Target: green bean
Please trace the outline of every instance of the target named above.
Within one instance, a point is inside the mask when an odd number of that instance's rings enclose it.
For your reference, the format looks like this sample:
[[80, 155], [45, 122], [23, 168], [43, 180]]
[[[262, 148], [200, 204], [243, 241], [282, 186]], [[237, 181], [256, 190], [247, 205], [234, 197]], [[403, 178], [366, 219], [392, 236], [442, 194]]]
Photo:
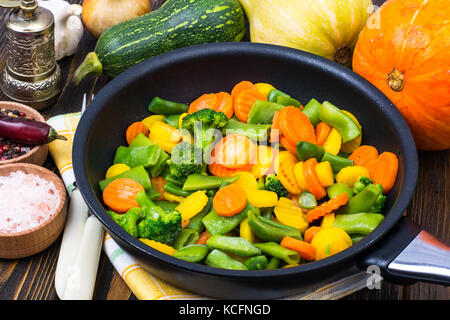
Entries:
[[315, 158], [319, 161], [322, 161], [321, 160], [324, 155], [325, 151], [323, 147], [309, 142], [303, 141], [299, 141], [301, 142], [297, 142], [296, 148], [297, 154], [298, 159], [301, 161], [305, 161], [311, 158]]
[[326, 189], [328, 197], [331, 199], [345, 192], [346, 193], [347, 193], [349, 199], [351, 199], [353, 196], [353, 192], [352, 188], [348, 187], [349, 186], [343, 183], [335, 183], [330, 186], [329, 185]]
[[262, 208], [260, 209], [261, 213], [261, 216], [265, 218], [270, 220], [272, 218], [273, 210], [274, 212], [274, 207], [265, 207], [267, 208]]
[[104, 189], [108, 186], [108, 184], [117, 179], [122, 178], [128, 178], [134, 180], [139, 183], [146, 189], [150, 188], [152, 186], [150, 178], [148, 173], [143, 166], [137, 166], [118, 175], [99, 181], [99, 187], [103, 193]]
[[313, 126], [316, 126], [320, 121], [319, 115], [320, 113], [321, 103], [316, 100], [317, 99], [312, 98], [305, 106], [303, 110], [302, 111], [309, 119]]
[[179, 119], [181, 115], [182, 114], [173, 114], [165, 117], [164, 122], [168, 124], [173, 127], [177, 128], [178, 130], [179, 126]]
[[202, 221], [203, 218], [211, 211], [212, 205], [212, 198], [209, 198], [207, 203], [205, 206], [200, 212], [190, 219], [190, 222], [186, 228], [195, 230], [199, 233], [203, 231], [205, 227]]
[[343, 143], [350, 141], [356, 138], [361, 135], [361, 131], [354, 121], [350, 117], [344, 113], [337, 107], [327, 101], [324, 101], [320, 109], [320, 113], [319, 117], [321, 121], [338, 130], [342, 138]]
[[237, 270], [247, 270], [247, 267], [242, 263], [232, 258], [225, 253], [217, 249], [215, 249], [210, 252], [206, 258], [205, 263], [207, 265], [213, 267], [226, 269]]
[[311, 193], [307, 191], [303, 191], [300, 195], [298, 201], [298, 203], [300, 206], [301, 207], [309, 210], [314, 208], [317, 207], [317, 202], [315, 196]]
[[268, 135], [269, 130], [271, 126], [270, 124], [256, 124], [244, 123], [234, 119], [230, 119], [222, 130], [224, 134], [227, 133], [240, 134], [246, 136], [251, 140], [256, 142], [257, 141], [267, 141]]
[[145, 190], [147, 194], [151, 200], [156, 200], [160, 198], [161, 196], [156, 189], [152, 185], [151, 187]]
[[136, 147], [131, 147], [119, 146], [116, 151], [114, 159], [114, 165], [119, 163], [128, 165], [131, 168], [133, 168], [141, 165], [145, 167], [145, 168], [153, 166], [157, 163], [163, 151], [159, 146], [155, 145], [146, 145], [148, 146]]
[[229, 252], [235, 255], [242, 256], [252, 256], [260, 254], [261, 250], [257, 248], [249, 241], [243, 238], [239, 237], [233, 237], [221, 235], [213, 235], [208, 239], [206, 243], [209, 248], [213, 249], [217, 249]]
[[251, 257], [244, 262], [244, 264], [247, 268], [249, 270], [261, 270], [265, 269], [268, 263], [267, 257], [263, 255], [261, 255], [257, 256]]
[[337, 213], [342, 214], [350, 214], [368, 212], [372, 206], [376, 201], [379, 195], [383, 191], [377, 186], [372, 184], [365, 187], [362, 191], [355, 195], [350, 199], [346, 205], [338, 209]]
[[351, 235], [350, 236], [350, 237], [352, 241], [353, 244], [355, 244], [362, 240], [366, 235], [357, 234], [353, 234]]
[[253, 105], [249, 113], [247, 123], [250, 124], [271, 124], [276, 111], [279, 111], [285, 107], [285, 106], [275, 103], [261, 100], [257, 100]]
[[166, 182], [167, 183], [171, 183], [177, 186], [181, 187], [183, 186], [183, 182], [180, 181], [180, 180], [169, 174], [170, 175], [168, 175], [164, 178]]
[[239, 179], [239, 175], [228, 177], [221, 177], [213, 176], [202, 174], [190, 174], [187, 178], [183, 185], [182, 190], [185, 191], [190, 191], [215, 189], [219, 188], [224, 181], [231, 183], [235, 182]]
[[175, 241], [172, 246], [176, 249], [178, 250], [188, 245], [193, 244], [198, 240], [199, 236], [198, 232], [192, 229], [189, 229], [186, 228], [182, 229], [179, 235]]
[[334, 155], [330, 153], [326, 152], [325, 152], [321, 160], [323, 162], [327, 161], [329, 162], [333, 172], [336, 173], [340, 171], [342, 169], [349, 166], [353, 166], [353, 160]]
[[180, 204], [176, 202], [163, 201], [165, 200], [160, 200], [158, 201], [154, 201], [156, 206], [157, 206], [161, 208], [165, 211], [167, 212], [171, 212], [175, 210], [175, 208]]
[[132, 141], [129, 145], [129, 147], [139, 147], [151, 145], [155, 145], [148, 137], [141, 133], [139, 133]]
[[299, 260], [300, 262], [300, 257], [299, 253], [293, 250], [288, 249], [274, 242], [268, 242], [264, 243], [256, 243], [255, 246], [260, 249], [261, 249], [262, 253], [278, 258], [290, 265], [293, 265], [298, 264]]
[[224, 217], [219, 215], [213, 210], [202, 219], [202, 221], [205, 226], [207, 230], [211, 235], [222, 234], [228, 233], [232, 230], [237, 226], [247, 217], [248, 213], [253, 212], [258, 212], [257, 208], [253, 207], [250, 203], [247, 203], [247, 206], [240, 212], [230, 217]]
[[182, 188], [172, 183], [166, 183], [164, 186], [164, 190], [175, 195], [180, 196], [186, 197], [193, 193], [192, 191], [185, 191], [181, 189]]
[[302, 238], [299, 230], [295, 228], [281, 224], [265, 218], [259, 215], [254, 214], [253, 212], [249, 212], [248, 216], [249, 218], [248, 223], [251, 229], [256, 236], [260, 239], [264, 241], [269, 241], [280, 242], [285, 236], [289, 236], [301, 240]]
[[167, 100], [158, 97], [154, 97], [150, 103], [147, 110], [155, 114], [159, 114], [167, 116], [169, 115], [178, 114], [184, 113], [188, 111], [189, 107], [188, 105]]
[[334, 221], [333, 226], [340, 228], [347, 232], [349, 234], [357, 234], [366, 235], [370, 233], [383, 221], [384, 217], [382, 214], [374, 213], [356, 213], [352, 214], [337, 214]]
[[299, 108], [301, 105], [301, 103], [297, 100], [291, 97], [282, 96], [278, 96], [275, 102], [282, 105], [287, 106], [293, 106]]
[[268, 101], [271, 102], [276, 102], [278, 97], [282, 96], [285, 97], [290, 97], [290, 95], [286, 93], [276, 89], [271, 89], [268, 96]]
[[199, 244], [193, 244], [184, 247], [174, 253], [174, 257], [186, 261], [196, 263], [203, 261], [208, 254], [209, 250], [208, 246]]
[[270, 270], [277, 269], [281, 261], [279, 258], [275, 257], [271, 257], [265, 269], [268, 270]]

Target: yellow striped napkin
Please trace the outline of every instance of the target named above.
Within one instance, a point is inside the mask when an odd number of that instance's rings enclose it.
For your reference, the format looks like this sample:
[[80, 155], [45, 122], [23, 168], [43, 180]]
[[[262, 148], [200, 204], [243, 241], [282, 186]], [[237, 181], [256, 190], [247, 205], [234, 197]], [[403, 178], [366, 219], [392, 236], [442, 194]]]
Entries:
[[[208, 299], [208, 297], [203, 297], [175, 287], [157, 278], [147, 271], [148, 267], [136, 258], [119, 247], [117, 243], [106, 232], [103, 246], [103, 250], [117, 271], [137, 298], [141, 300], [171, 300]], [[59, 170], [69, 192], [73, 191], [75, 179], [72, 164], [72, 146], [76, 128], [82, 113], [74, 113], [56, 116], [48, 120], [48, 124], [52, 126], [58, 133], [68, 137], [67, 141], [56, 140], [49, 144], [49, 150]], [[307, 300], [328, 299], [339, 299], [353, 293], [366, 287], [368, 279], [372, 274], [355, 270], [349, 270], [348, 273], [343, 275], [341, 279], [324, 286], [286, 298], [287, 299]]]

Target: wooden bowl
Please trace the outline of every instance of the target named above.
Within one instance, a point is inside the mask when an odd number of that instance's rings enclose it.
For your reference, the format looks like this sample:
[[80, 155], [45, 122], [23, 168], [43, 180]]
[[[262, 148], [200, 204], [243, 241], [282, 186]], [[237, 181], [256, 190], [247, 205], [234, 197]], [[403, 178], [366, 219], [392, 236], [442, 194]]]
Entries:
[[22, 171], [27, 174], [34, 174], [42, 178], [53, 182], [60, 195], [60, 203], [54, 215], [38, 226], [21, 232], [8, 234], [0, 232], [0, 258], [13, 259], [30, 256], [42, 251], [48, 247], [56, 240], [63, 230], [67, 214], [67, 200], [66, 189], [62, 181], [57, 175], [45, 168], [36, 165], [24, 163], [17, 163], [15, 164], [9, 164], [0, 166], [0, 176], [8, 176], [11, 172]]
[[[36, 146], [29, 152], [23, 155], [16, 158], [2, 161], [0, 161], [0, 166], [13, 163], [30, 163], [38, 165], [43, 165], [47, 157], [48, 151], [48, 147], [47, 143], [42, 145]], [[47, 122], [44, 118], [39, 112], [34, 109], [23, 104], [14, 102], [6, 101], [0, 101], [0, 109], [15, 110], [25, 113], [26, 116], [34, 118], [36, 121]]]

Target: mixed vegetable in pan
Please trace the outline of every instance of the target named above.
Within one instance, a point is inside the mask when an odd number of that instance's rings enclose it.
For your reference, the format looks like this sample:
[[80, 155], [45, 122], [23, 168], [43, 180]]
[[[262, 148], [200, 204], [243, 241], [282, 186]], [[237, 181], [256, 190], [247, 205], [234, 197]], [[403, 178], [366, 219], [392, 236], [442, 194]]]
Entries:
[[310, 261], [322, 259], [348, 248], [374, 230], [382, 221], [387, 194], [395, 183], [398, 167], [398, 158], [394, 153], [379, 150], [369, 145], [362, 145], [362, 127], [354, 115], [326, 101], [322, 103], [312, 98], [304, 107], [298, 100], [269, 84], [241, 81], [232, 88], [231, 92], [205, 93], [188, 105], [155, 97], [149, 104], [149, 117], [131, 124], [124, 134], [128, 145], [117, 148], [112, 166], [107, 170], [105, 179], [99, 182], [105, 204], [111, 217], [126, 231], [151, 247], [180, 259], [219, 268], [242, 270], [258, 270], [291, 267]]

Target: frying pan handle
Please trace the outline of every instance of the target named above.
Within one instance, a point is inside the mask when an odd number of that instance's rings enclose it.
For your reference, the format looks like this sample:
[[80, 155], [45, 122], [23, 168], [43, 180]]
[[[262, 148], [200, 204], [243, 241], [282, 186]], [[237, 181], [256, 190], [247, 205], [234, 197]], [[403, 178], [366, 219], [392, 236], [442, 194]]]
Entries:
[[369, 266], [377, 265], [380, 268], [381, 274], [385, 279], [391, 282], [401, 284], [411, 284], [417, 281], [422, 281], [446, 285], [450, 285], [450, 247], [434, 237], [405, 216], [401, 220], [392, 231], [371, 249], [369, 253], [360, 258], [359, 265], [363, 270], [368, 270]]

